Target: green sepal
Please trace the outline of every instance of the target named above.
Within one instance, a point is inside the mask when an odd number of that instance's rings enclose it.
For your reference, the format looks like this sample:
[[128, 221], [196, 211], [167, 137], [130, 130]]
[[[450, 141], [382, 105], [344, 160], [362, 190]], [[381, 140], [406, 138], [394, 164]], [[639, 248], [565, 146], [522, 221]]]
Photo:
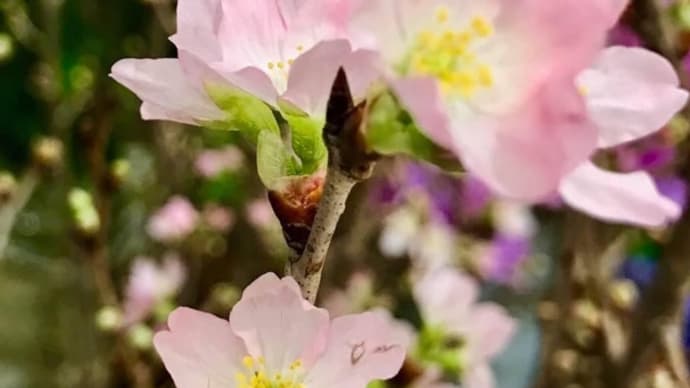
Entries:
[[208, 94], [217, 106], [227, 114], [227, 119], [222, 121], [206, 123], [207, 127], [215, 129], [238, 131], [252, 144], [258, 144], [259, 134], [264, 131], [268, 131], [275, 134], [279, 134], [280, 130], [270, 107], [263, 101], [239, 89], [224, 87], [212, 84], [206, 84], [206, 90]]
[[290, 126], [291, 130], [291, 141], [294, 152], [300, 159], [302, 165], [299, 171], [299, 175], [310, 175], [324, 166], [327, 160], [328, 153], [322, 137], [324, 122], [310, 117], [297, 116], [286, 114], [283, 116]]
[[290, 148], [284, 142], [280, 134], [270, 131], [263, 131], [259, 133], [257, 141], [257, 160], [258, 174], [262, 182], [267, 188], [272, 188], [282, 177], [300, 175], [301, 167], [299, 162]]
[[395, 97], [390, 94], [384, 94], [379, 97], [372, 106], [369, 113], [369, 120], [366, 132], [366, 140], [369, 147], [374, 151], [382, 155], [390, 156], [397, 155], [404, 155], [434, 164], [445, 170], [454, 172], [462, 171], [459, 161], [446, 150], [438, 146], [434, 143], [421, 132], [410, 115], [401, 108]]

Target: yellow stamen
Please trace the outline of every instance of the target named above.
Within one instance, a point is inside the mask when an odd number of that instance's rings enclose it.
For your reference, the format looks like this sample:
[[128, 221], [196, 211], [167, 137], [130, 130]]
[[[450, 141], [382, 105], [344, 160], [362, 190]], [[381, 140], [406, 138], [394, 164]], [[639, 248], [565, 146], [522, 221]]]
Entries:
[[446, 7], [439, 7], [437, 11], [436, 12], [436, 20], [437, 22], [442, 24], [448, 22], [450, 16], [450, 12], [448, 8]]
[[489, 21], [482, 17], [474, 17], [471, 23], [472, 28], [477, 35], [483, 38], [490, 37], [493, 33], [493, 28]]
[[[434, 28], [421, 30], [416, 37], [414, 47], [401, 68], [404, 72], [422, 75], [431, 76], [439, 80], [440, 86], [444, 94], [457, 96], [466, 99], [472, 98], [479, 90], [493, 87], [495, 83], [494, 71], [492, 67], [478, 59], [475, 48], [480, 42], [493, 34], [493, 25], [486, 19], [482, 17], [473, 17], [465, 28]], [[450, 14], [447, 8], [439, 8], [435, 16], [435, 21], [439, 22], [449, 20]]]

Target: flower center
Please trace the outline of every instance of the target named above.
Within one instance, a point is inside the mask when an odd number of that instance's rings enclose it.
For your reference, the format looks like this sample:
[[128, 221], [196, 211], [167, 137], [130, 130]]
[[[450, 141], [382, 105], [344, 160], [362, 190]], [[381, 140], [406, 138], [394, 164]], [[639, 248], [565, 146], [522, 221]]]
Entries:
[[295, 57], [290, 57], [286, 60], [280, 59], [276, 61], [270, 61], [266, 63], [264, 69], [272, 80], [279, 91], [283, 91], [287, 89], [287, 84], [290, 68], [293, 64], [295, 60], [294, 58], [298, 57], [303, 54], [305, 49], [303, 45], [297, 45], [294, 50], [289, 50]]
[[445, 95], [469, 99], [482, 89], [489, 89], [495, 84], [494, 72], [491, 66], [479, 60], [476, 54], [478, 46], [494, 35], [494, 28], [492, 23], [484, 17], [478, 16], [472, 18], [467, 25], [460, 27], [450, 25], [451, 16], [448, 7], [439, 7], [436, 12], [432, 26], [419, 32], [413, 44], [411, 52], [405, 64], [406, 73], [433, 77], [438, 79], [442, 90]]
[[246, 355], [243, 360], [244, 372], [236, 372], [235, 379], [237, 384], [237, 388], [307, 388], [305, 384], [301, 382], [304, 373], [303, 368], [302, 361], [298, 359], [291, 363], [287, 370], [279, 373], [271, 373], [266, 370], [264, 358], [260, 357], [256, 359]]

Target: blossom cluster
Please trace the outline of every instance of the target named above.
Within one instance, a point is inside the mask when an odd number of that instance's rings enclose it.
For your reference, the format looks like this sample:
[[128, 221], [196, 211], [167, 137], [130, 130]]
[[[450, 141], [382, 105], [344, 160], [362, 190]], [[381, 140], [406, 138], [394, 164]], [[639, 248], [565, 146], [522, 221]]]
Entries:
[[[365, 101], [369, 116], [362, 135], [374, 155], [404, 155], [446, 168], [436, 156], [445, 153], [470, 176], [463, 181], [462, 206], [431, 186], [425, 173], [413, 173], [408, 186], [418, 186], [433, 201], [430, 226], [420, 230], [419, 213], [406, 207], [390, 216], [378, 245], [388, 256], [419, 256], [425, 267], [412, 276], [412, 292], [422, 320], [417, 332], [380, 311], [341, 316], [331, 320], [327, 311], [304, 300], [295, 279], [266, 274], [246, 288], [227, 320], [182, 307], [170, 315], [167, 328], [155, 336], [155, 345], [178, 388], [251, 388], [364, 387], [373, 381], [395, 377], [405, 361], [421, 363], [427, 369], [415, 384], [426, 387], [451, 381], [470, 388], [494, 387], [490, 362], [507, 346], [518, 325], [500, 305], [480, 301], [477, 282], [454, 268], [452, 226], [463, 221], [452, 217], [481, 213], [491, 199], [502, 199], [492, 210], [499, 231], [484, 251], [486, 257], [509, 257], [507, 268], [488, 261], [476, 264], [489, 277], [506, 280], [523, 257], [535, 229], [527, 205], [559, 202], [604, 221], [650, 227], [664, 226], [679, 218], [683, 207], [645, 166], [623, 166], [628, 143], [656, 134], [686, 104], [688, 97], [673, 66], [664, 57], [639, 47], [607, 46], [606, 39], [628, 3], [622, 0], [178, 0], [177, 31], [170, 39], [177, 48], [178, 58], [121, 60], [112, 67], [112, 77], [142, 98], [141, 117], [240, 132], [256, 148], [258, 175], [271, 191], [284, 186], [285, 179], [321, 175], [329, 159], [321, 137], [333, 80], [342, 68], [356, 102]], [[189, 201], [176, 196], [151, 219], [148, 233], [159, 242], [176, 242], [192, 234], [199, 223], [199, 215]], [[243, 164], [236, 148], [204, 152], [195, 165], [202, 176], [210, 179]], [[232, 217], [215, 212], [205, 222], [226, 231], [232, 225]], [[606, 164], [600, 154], [613, 150], [619, 154], [619, 165]], [[163, 286], [162, 298], [174, 292]]]

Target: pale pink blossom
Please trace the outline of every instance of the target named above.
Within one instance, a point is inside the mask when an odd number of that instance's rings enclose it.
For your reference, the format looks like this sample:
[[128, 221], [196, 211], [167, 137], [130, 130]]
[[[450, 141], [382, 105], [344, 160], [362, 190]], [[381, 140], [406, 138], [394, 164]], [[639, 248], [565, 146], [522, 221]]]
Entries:
[[163, 242], [172, 242], [182, 240], [195, 230], [199, 221], [199, 214], [189, 200], [180, 196], [174, 196], [161, 208], [155, 212], [149, 220], [147, 228], [148, 234], [155, 240]]
[[155, 346], [178, 388], [245, 388], [262, 386], [301, 387], [364, 388], [371, 380], [392, 378], [399, 371], [405, 357], [409, 334], [395, 325], [386, 313], [374, 312], [344, 316], [331, 320], [327, 311], [313, 306], [301, 297], [298, 286], [292, 278], [279, 279], [275, 274], [265, 274], [245, 289], [241, 299], [231, 311], [229, 321], [201, 312], [186, 308], [179, 308], [170, 315], [168, 322], [169, 330], [159, 332], [154, 339]]
[[[606, 149], [645, 137], [661, 129], [687, 103], [688, 93], [680, 88], [679, 79], [673, 67], [665, 58], [645, 49], [619, 46], [604, 49], [593, 66], [578, 76], [578, 86], [586, 97], [589, 111], [599, 130], [598, 147]], [[660, 193], [650, 175], [645, 172], [617, 173], [604, 170], [589, 162], [582, 164], [563, 180], [559, 189], [560, 194], [569, 205], [600, 219], [646, 226], [661, 226], [679, 218], [681, 211], [680, 206]]]
[[421, 312], [424, 324], [429, 327], [442, 329], [446, 333], [462, 338], [464, 342], [463, 357], [458, 361], [463, 367], [463, 387], [472, 388], [494, 388], [494, 378], [489, 363], [505, 349], [517, 329], [516, 323], [500, 305], [488, 302], [478, 302], [479, 291], [477, 283], [473, 279], [453, 268], [442, 268], [429, 273], [414, 286], [414, 295]]
[[164, 257], [160, 264], [154, 259], [146, 257], [138, 257], [134, 259], [125, 292], [124, 313], [124, 325], [128, 326], [146, 319], [153, 311], [158, 303], [164, 302], [169, 298], [173, 298], [182, 286], [186, 278], [186, 270], [178, 256], [173, 254]]
[[203, 217], [206, 224], [207, 225], [214, 230], [221, 232], [228, 232], [232, 228], [236, 221], [236, 217], [232, 209], [212, 204], [211, 204], [204, 207]]
[[248, 222], [253, 226], [262, 229], [277, 225], [278, 221], [274, 214], [269, 201], [265, 198], [259, 198], [261, 199], [256, 199], [248, 203], [245, 211]]
[[242, 167], [244, 162], [244, 155], [240, 149], [233, 145], [231, 145], [224, 148], [216, 150], [211, 149], [205, 150], [198, 155], [195, 164], [197, 171], [203, 176], [207, 178], [212, 178], [226, 171], [231, 172], [236, 171]]
[[338, 68], [342, 66], [346, 68], [355, 94], [362, 95], [377, 74], [369, 64], [374, 58], [373, 52], [363, 50], [353, 50], [344, 33], [344, 17], [349, 2], [342, 0], [179, 0], [177, 10], [177, 33], [170, 38], [177, 48], [179, 58], [163, 59], [124, 59], [113, 66], [111, 76], [138, 95], [143, 101], [141, 112], [144, 119], [167, 120], [200, 125], [210, 122], [232, 119], [232, 108], [225, 112], [211, 96], [215, 93], [226, 94], [240, 90], [260, 99], [277, 109], [323, 118], [330, 89]]
[[423, 131], [439, 144], [454, 150], [467, 169], [478, 176], [499, 194], [522, 199], [538, 200], [555, 190], [562, 178], [591, 156], [596, 146], [597, 129], [589, 119], [584, 101], [574, 84], [576, 75], [589, 65], [603, 45], [607, 32], [627, 1], [593, 0], [432, 0], [388, 0], [372, 1], [360, 0], [351, 24], [353, 38], [360, 46], [378, 48], [388, 66], [387, 75], [392, 89]]

